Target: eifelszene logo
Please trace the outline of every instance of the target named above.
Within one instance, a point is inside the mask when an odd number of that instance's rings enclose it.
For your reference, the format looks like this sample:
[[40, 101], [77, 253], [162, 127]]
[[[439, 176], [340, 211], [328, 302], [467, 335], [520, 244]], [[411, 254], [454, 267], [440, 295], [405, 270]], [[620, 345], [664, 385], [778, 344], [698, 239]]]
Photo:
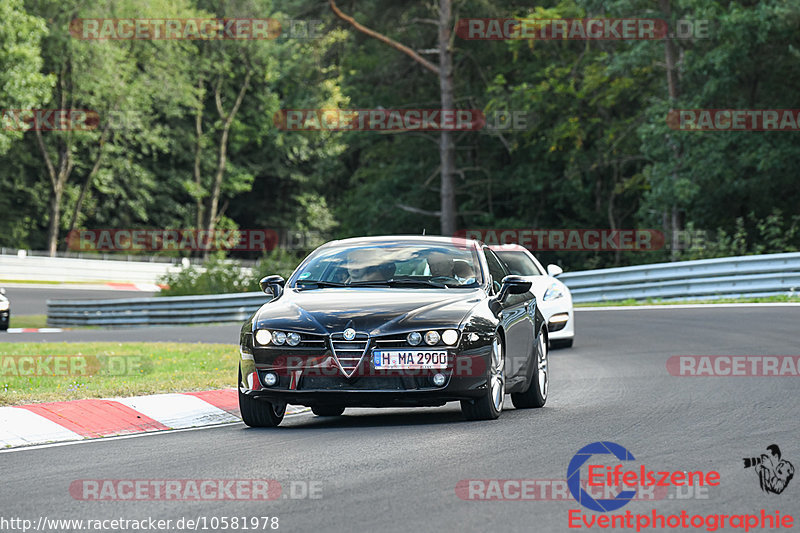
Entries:
[[[674, 470], [656, 471], [648, 469], [643, 463], [627, 471], [621, 463], [612, 467], [599, 464], [597, 459], [590, 461], [595, 455], [612, 455], [622, 462], [635, 461], [633, 454], [621, 445], [607, 441], [598, 441], [583, 447], [573, 457], [568, 465], [567, 476], [567, 484], [570, 492], [575, 500], [586, 508], [603, 513], [620, 509], [636, 497], [636, 487], [657, 487], [718, 486], [720, 482], [720, 473], [715, 471], [692, 471]], [[581, 467], [587, 465], [587, 486], [592, 487], [623, 487], [629, 489], [620, 491], [614, 498], [595, 499], [583, 488], [581, 478]]]
[[759, 481], [762, 491], [775, 494], [781, 494], [788, 485], [794, 474], [794, 468], [791, 463], [781, 458], [781, 452], [779, 446], [775, 444], [772, 444], [766, 448], [769, 454], [763, 454], [758, 458], [752, 457], [743, 459], [745, 469], [753, 467], [759, 478]]

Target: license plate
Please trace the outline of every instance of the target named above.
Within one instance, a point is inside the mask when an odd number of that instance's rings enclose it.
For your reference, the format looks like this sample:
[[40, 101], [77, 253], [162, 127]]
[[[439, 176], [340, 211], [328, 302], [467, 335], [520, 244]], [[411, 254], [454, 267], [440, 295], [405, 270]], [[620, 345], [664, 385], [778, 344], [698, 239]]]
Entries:
[[447, 368], [448, 358], [447, 352], [442, 350], [403, 350], [397, 351], [377, 350], [373, 352], [373, 364], [376, 369], [442, 369]]

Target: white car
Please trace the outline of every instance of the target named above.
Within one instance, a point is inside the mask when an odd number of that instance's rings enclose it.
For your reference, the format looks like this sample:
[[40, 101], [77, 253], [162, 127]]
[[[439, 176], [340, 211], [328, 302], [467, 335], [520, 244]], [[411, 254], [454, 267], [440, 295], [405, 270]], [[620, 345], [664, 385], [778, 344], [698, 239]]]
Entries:
[[525, 276], [533, 282], [530, 290], [535, 296], [542, 314], [547, 322], [550, 345], [554, 348], [569, 347], [573, 345], [575, 333], [574, 314], [572, 299], [570, 291], [564, 283], [555, 278], [564, 271], [558, 266], [550, 263], [546, 270], [530, 251], [518, 244], [489, 246], [505, 264], [511, 274]]

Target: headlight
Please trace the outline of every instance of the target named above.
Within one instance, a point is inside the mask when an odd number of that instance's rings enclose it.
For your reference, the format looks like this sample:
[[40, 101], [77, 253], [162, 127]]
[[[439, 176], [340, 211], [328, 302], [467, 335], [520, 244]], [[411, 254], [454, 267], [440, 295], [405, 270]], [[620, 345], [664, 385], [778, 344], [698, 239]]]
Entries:
[[271, 342], [272, 338], [271, 333], [267, 330], [257, 330], [255, 336], [256, 342], [261, 345], [267, 345]]
[[408, 334], [407, 339], [408, 343], [413, 346], [416, 346], [420, 344], [422, 340], [422, 336], [420, 333], [416, 332], [411, 332], [413, 333]]
[[10, 306], [10, 302], [6, 301], [0, 301], [0, 311], [4, 311], [8, 310]]
[[288, 345], [291, 346], [297, 346], [301, 341], [300, 335], [297, 333], [291, 332], [287, 334], [286, 339]]
[[442, 339], [446, 345], [455, 345], [458, 340], [458, 331], [450, 329], [445, 331], [442, 335]]
[[438, 343], [440, 339], [440, 334], [436, 331], [428, 331], [425, 335], [425, 342], [429, 345], [434, 345]]
[[274, 344], [277, 345], [282, 345], [286, 342], [287, 338], [286, 333], [278, 331], [273, 333], [272, 338]]
[[543, 296], [543, 300], [546, 301], [555, 299], [563, 297], [561, 290], [557, 284], [553, 283], [547, 290]]

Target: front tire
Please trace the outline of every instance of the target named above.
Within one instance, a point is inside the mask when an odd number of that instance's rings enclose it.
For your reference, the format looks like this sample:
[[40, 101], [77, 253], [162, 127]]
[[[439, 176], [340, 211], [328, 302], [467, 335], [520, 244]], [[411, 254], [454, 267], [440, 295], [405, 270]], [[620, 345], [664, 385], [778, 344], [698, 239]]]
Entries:
[[495, 334], [495, 338], [492, 345], [492, 353], [490, 363], [489, 381], [486, 393], [482, 396], [473, 400], [461, 400], [462, 413], [467, 420], [488, 420], [497, 419], [502, 411], [505, 394], [505, 353], [503, 341], [499, 334]]
[[311, 407], [312, 412], [317, 416], [324, 417], [330, 417], [341, 416], [344, 412], [346, 407], [340, 406], [330, 406], [327, 405], [323, 406], [315, 406]]
[[267, 401], [253, 398], [241, 392], [241, 384], [242, 380], [241, 369], [239, 369], [237, 388], [240, 413], [245, 424], [250, 427], [277, 427], [282, 421], [284, 417], [286, 409], [286, 404], [274, 403]]
[[549, 386], [549, 375], [547, 343], [543, 329], [539, 335], [536, 344], [536, 349], [535, 368], [528, 389], [524, 392], [511, 394], [512, 402], [516, 409], [535, 408], [539, 408], [545, 405], [547, 398]]

